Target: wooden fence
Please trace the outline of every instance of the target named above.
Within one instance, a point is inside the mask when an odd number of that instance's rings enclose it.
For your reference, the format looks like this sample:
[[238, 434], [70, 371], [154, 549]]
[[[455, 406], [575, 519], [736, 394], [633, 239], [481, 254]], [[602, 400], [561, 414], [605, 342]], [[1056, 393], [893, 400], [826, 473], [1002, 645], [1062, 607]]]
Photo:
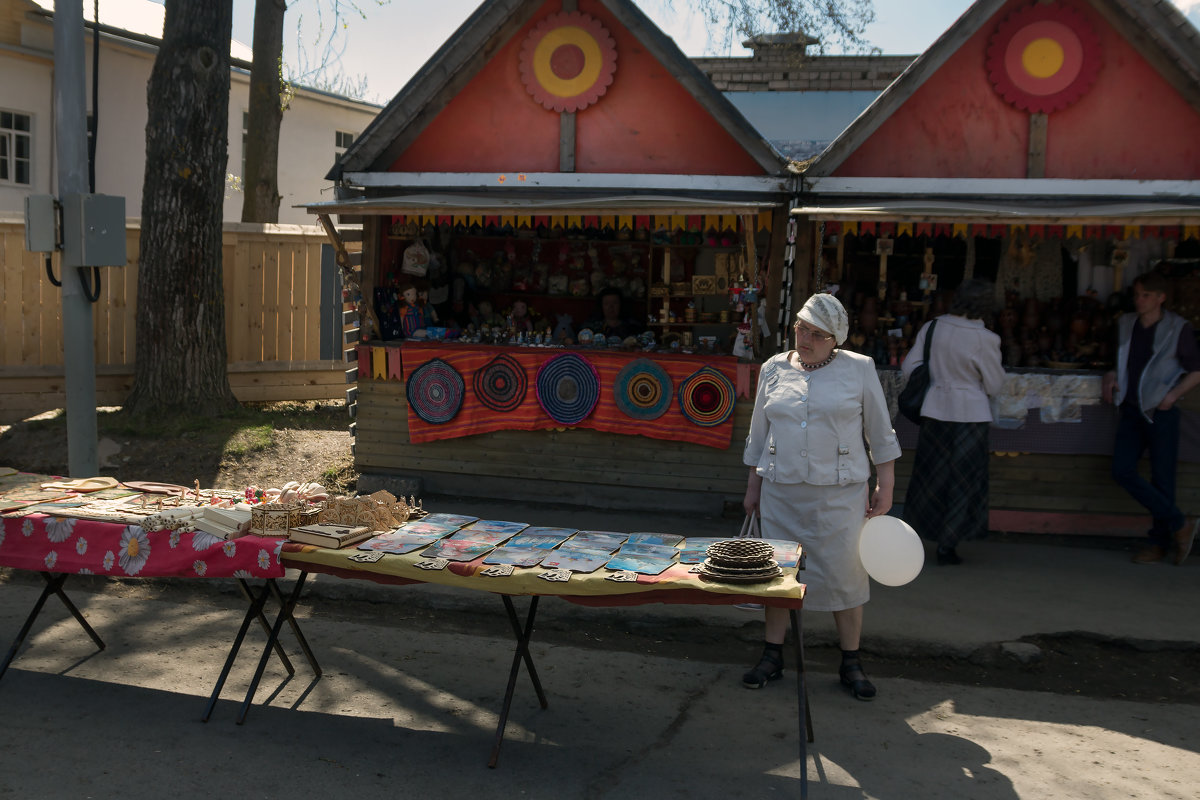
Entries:
[[[322, 246], [327, 239], [319, 226], [273, 225], [230, 223], [223, 230], [223, 253], [228, 371], [233, 392], [242, 401], [343, 398], [345, 391], [340, 292], [331, 262], [326, 264], [322, 281]], [[0, 423], [8, 423], [65, 405], [60, 288], [47, 279], [44, 255], [25, 251], [23, 218], [0, 214]], [[133, 376], [140, 225], [136, 220], [127, 223], [127, 266], [101, 268], [101, 294], [93, 306], [94, 344], [98, 405], [120, 405], [128, 393]], [[51, 260], [56, 279], [63, 279], [57, 256]], [[322, 335], [322, 300], [326, 306], [324, 339]]]

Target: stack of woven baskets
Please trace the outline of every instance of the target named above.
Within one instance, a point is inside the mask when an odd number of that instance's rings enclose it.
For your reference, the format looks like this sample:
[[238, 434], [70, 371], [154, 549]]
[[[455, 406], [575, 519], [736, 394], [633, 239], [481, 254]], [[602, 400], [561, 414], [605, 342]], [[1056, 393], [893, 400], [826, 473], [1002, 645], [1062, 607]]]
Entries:
[[716, 542], [707, 548], [707, 556], [700, 566], [699, 575], [711, 581], [737, 583], [751, 583], [768, 581], [780, 575], [782, 571], [774, 557], [774, 550], [771, 544], [759, 539], [746, 538]]

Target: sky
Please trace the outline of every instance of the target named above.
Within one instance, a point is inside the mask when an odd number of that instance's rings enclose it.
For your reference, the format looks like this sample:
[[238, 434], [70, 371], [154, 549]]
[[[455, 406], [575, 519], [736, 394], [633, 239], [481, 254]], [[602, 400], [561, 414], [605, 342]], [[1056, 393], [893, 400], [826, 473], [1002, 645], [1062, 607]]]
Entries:
[[[353, 0], [366, 16], [348, 15], [340, 32], [342, 72], [351, 79], [366, 77], [365, 100], [383, 104], [389, 102], [411, 77], [479, 5], [480, 0]], [[972, 5], [972, 0], [874, 0], [876, 19], [866, 30], [867, 41], [887, 55], [917, 55], [926, 49]], [[636, 0], [643, 11], [673, 39], [687, 56], [716, 55], [748, 56], [752, 53], [735, 44], [731, 50], [717, 51], [709, 46], [706, 28], [698, 16], [688, 13], [689, 0], [674, 0], [674, 11], [662, 0]], [[333, 29], [329, 10], [332, 0], [290, 0], [284, 23], [285, 65], [299, 65], [298, 40], [305, 42], [310, 62], [315, 59], [322, 7], [325, 11], [324, 29]], [[254, 0], [234, 0], [234, 38], [248, 44], [252, 42]], [[1200, 25], [1200, 0], [1172, 0], [1199, 29]]]

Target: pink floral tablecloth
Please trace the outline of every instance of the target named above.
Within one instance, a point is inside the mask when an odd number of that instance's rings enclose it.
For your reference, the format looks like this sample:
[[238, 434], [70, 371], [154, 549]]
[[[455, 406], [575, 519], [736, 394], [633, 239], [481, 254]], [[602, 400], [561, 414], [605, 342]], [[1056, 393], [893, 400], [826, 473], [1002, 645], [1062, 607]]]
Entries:
[[172, 530], [146, 530], [137, 525], [36, 514], [3, 519], [0, 531], [0, 566], [43, 572], [101, 575], [116, 577], [279, 578], [285, 574], [279, 555], [283, 539], [248, 535], [227, 541], [200, 531], [183, 533]]

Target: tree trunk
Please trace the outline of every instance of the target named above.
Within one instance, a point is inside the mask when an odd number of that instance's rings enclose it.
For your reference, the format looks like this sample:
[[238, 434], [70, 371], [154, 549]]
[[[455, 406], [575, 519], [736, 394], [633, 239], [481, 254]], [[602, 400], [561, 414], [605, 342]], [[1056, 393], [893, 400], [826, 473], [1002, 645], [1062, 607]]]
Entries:
[[173, 411], [213, 413], [237, 407], [226, 373], [226, 346], [222, 276], [222, 217], [227, 155], [232, 0], [167, 0], [163, 39], [148, 85], [148, 113], [136, 322], [136, 356], [134, 384], [124, 408], [135, 415]]
[[278, 145], [283, 112], [282, 103], [283, 84], [281, 68], [283, 30], [286, 0], [256, 0], [253, 39], [253, 59], [249, 88], [248, 131], [245, 156], [243, 222], [277, 223], [281, 197], [278, 191]]

